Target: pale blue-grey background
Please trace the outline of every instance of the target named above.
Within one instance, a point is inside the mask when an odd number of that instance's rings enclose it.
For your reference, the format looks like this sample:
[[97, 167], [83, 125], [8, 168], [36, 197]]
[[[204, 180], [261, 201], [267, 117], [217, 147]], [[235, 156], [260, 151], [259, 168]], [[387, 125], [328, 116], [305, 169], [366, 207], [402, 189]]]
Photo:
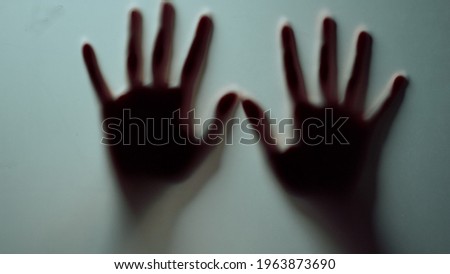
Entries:
[[[96, 49], [104, 74], [117, 94], [124, 90], [126, 81], [124, 68], [129, 8], [140, 7], [145, 16], [146, 54], [148, 58], [159, 19], [159, 0], [111, 1], [28, 0], [14, 1], [2, 0], [0, 7], [0, 252], [10, 253], [59, 252], [119, 252], [272, 253], [335, 252], [337, 248], [313, 223], [290, 206], [264, 159], [259, 146], [234, 145], [225, 148], [218, 170], [201, 186], [196, 185], [198, 174], [167, 198], [155, 204], [152, 211], [137, 222], [130, 221], [110, 171], [107, 156], [101, 144], [99, 107], [85, 72], [80, 49], [83, 41], [90, 41]], [[216, 25], [207, 68], [197, 101], [198, 111], [202, 117], [208, 117], [213, 109], [213, 102], [230, 87], [243, 94], [257, 98], [264, 106], [271, 107], [275, 117], [283, 118], [290, 113], [280, 57], [279, 28], [288, 19], [296, 32], [305, 75], [313, 100], [317, 100], [317, 79], [320, 18], [330, 13], [338, 22], [340, 81], [342, 89], [349, 74], [356, 29], [369, 29], [375, 40], [369, 102], [375, 102], [394, 72], [406, 71], [411, 80], [408, 93], [385, 147], [380, 170], [379, 198], [377, 206], [377, 229], [390, 252], [450, 252], [450, 199], [450, 149], [449, 140], [450, 70], [449, 1], [445, 0], [379, 0], [375, 1], [343, 0], [302, 1], [298, 0], [191, 0], [187, 1], [175, 0], [174, 4], [177, 11], [172, 82], [176, 83], [199, 16], [206, 11], [212, 14]], [[233, 137], [238, 140], [242, 133], [236, 132]], [[193, 190], [187, 198], [185, 188]], [[244, 117], [240, 108], [236, 115]]]

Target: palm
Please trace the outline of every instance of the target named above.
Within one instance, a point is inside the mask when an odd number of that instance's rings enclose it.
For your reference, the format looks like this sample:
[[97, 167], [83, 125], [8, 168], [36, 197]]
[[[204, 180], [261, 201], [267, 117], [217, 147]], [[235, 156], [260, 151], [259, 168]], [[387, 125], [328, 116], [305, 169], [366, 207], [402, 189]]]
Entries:
[[[169, 126], [162, 122], [172, 118], [173, 114], [180, 109], [182, 100], [181, 91], [178, 89], [169, 89], [155, 90], [151, 88], [142, 87], [128, 92], [110, 104], [105, 105], [104, 110], [104, 117], [123, 119], [124, 123], [121, 132], [123, 141], [131, 145], [115, 145], [111, 146], [111, 150], [116, 166], [123, 172], [130, 174], [134, 174], [147, 175], [160, 178], [176, 177], [185, 175], [191, 166], [189, 163], [193, 163], [197, 155], [199, 155], [200, 149], [194, 145], [188, 142], [182, 145], [175, 142], [175, 137], [186, 138], [183, 132], [179, 132], [179, 120], [172, 120], [174, 127], [169, 127], [167, 131], [162, 129]], [[122, 118], [125, 110], [130, 110], [131, 120], [126, 120]], [[151, 126], [139, 122], [140, 128], [137, 128], [138, 121], [152, 121]], [[141, 142], [145, 138], [145, 145]], [[103, 128], [108, 128], [105, 124]], [[131, 138], [126, 140], [127, 136]], [[158, 130], [152, 131], [153, 128]]]
[[[358, 117], [350, 116], [349, 113], [342, 109], [334, 107], [333, 115], [339, 117], [349, 117], [344, 125], [339, 129], [349, 145], [340, 144], [338, 139], [328, 136], [323, 137], [331, 138], [332, 143], [326, 144], [324, 139], [320, 144], [314, 145], [310, 145], [302, 143], [291, 147], [284, 152], [280, 153], [273, 157], [272, 162], [277, 173], [285, 185], [289, 190], [305, 192], [328, 192], [345, 191], [353, 180], [361, 166], [361, 161], [364, 156], [367, 144], [368, 133], [366, 124]], [[324, 121], [325, 119], [325, 109], [312, 106], [300, 106], [307, 117], [314, 117]]]
[[[181, 77], [181, 84], [177, 87], [169, 87], [169, 71], [172, 43], [174, 19], [175, 13], [171, 4], [165, 3], [163, 7], [161, 28], [156, 41], [152, 63], [153, 83], [149, 85], [143, 85], [143, 68], [142, 37], [143, 21], [140, 12], [135, 10], [131, 13], [130, 36], [127, 61], [129, 88], [123, 95], [118, 98], [113, 97], [100, 72], [93, 48], [89, 45], [84, 45], [83, 54], [90, 77], [102, 105], [104, 118], [103, 127], [105, 138], [110, 149], [116, 169], [121, 175], [137, 177], [148, 176], [160, 179], [178, 179], [187, 176], [206, 154], [210, 148], [201, 137], [194, 137], [192, 116], [188, 115], [193, 108], [193, 98], [201, 73], [202, 67], [205, 61], [213, 28], [212, 20], [205, 15], [200, 19], [194, 40], [185, 63]], [[222, 97], [216, 108], [216, 121], [222, 121], [230, 115], [237, 102], [237, 96], [231, 93]]]

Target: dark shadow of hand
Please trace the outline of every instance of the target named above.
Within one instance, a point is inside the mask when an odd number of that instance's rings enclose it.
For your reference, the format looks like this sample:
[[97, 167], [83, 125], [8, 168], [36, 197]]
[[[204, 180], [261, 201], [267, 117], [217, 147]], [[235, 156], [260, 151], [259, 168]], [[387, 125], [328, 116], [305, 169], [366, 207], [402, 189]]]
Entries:
[[213, 29], [213, 23], [210, 17], [204, 15], [199, 21], [194, 39], [182, 70], [180, 86], [169, 88], [169, 70], [171, 57], [175, 12], [171, 4], [163, 3], [161, 25], [154, 47], [152, 63], [153, 83], [149, 85], [144, 85], [142, 37], [143, 37], [143, 18], [138, 10], [131, 11], [130, 34], [128, 49], [127, 68], [129, 88], [121, 97], [114, 98], [101, 73], [93, 48], [87, 43], [83, 48], [83, 56], [91, 80], [101, 104], [103, 112], [103, 120], [104, 141], [109, 148], [113, 164], [125, 199], [133, 211], [141, 211], [147, 207], [147, 203], [157, 198], [169, 187], [168, 182], [177, 182], [187, 179], [217, 144], [208, 134], [213, 130], [215, 134], [224, 132], [224, 121], [232, 115], [239, 101], [236, 93], [230, 93], [222, 97], [216, 106], [215, 117], [209, 125], [209, 130], [202, 138], [195, 135], [193, 105], [194, 97], [207, 55]]
[[[283, 55], [287, 82], [294, 106], [294, 127], [297, 134], [294, 144], [285, 151], [281, 151], [276, 144], [276, 140], [270, 132], [270, 124], [261, 107], [251, 100], [244, 100], [243, 105], [246, 115], [253, 120], [253, 127], [262, 138], [264, 147], [274, 171], [285, 189], [301, 199], [297, 199], [303, 210], [317, 218], [348, 246], [347, 252], [378, 252], [374, 238], [372, 221], [375, 197], [374, 180], [380, 152], [389, 127], [403, 98], [408, 82], [404, 76], [397, 76], [392, 83], [388, 97], [376, 113], [369, 118], [365, 117], [364, 106], [369, 76], [373, 38], [367, 32], [361, 32], [358, 37], [354, 66], [343, 100], [339, 100], [337, 85], [337, 53], [336, 23], [332, 18], [326, 18], [323, 23], [323, 40], [320, 59], [320, 82], [324, 103], [321, 107], [309, 102], [298, 57], [294, 33], [290, 26], [285, 26], [282, 30]], [[365, 185], [360, 180], [366, 180]], [[344, 239], [351, 236], [354, 239]]]

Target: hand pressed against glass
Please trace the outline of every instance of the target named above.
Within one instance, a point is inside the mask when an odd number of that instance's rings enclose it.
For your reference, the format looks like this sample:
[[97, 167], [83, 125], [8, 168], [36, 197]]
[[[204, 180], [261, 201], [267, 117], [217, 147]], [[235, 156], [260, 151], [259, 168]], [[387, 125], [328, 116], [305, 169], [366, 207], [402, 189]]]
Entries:
[[[163, 4], [160, 30], [157, 36], [153, 53], [152, 64], [153, 84], [143, 85], [144, 65], [142, 44], [143, 20], [141, 13], [137, 10], [131, 11], [130, 34], [128, 49], [127, 67], [129, 86], [128, 90], [120, 97], [114, 98], [100, 71], [93, 48], [87, 43], [83, 48], [83, 55], [88, 72], [103, 109], [104, 120], [103, 128], [109, 141], [110, 148], [116, 168], [120, 173], [126, 176], [147, 176], [162, 179], [180, 179], [188, 176], [214, 146], [210, 142], [206, 142], [208, 134], [201, 137], [194, 137], [193, 118], [190, 112], [193, 108], [193, 100], [207, 55], [213, 30], [213, 23], [210, 17], [202, 16], [198, 24], [194, 39], [183, 68], [179, 86], [169, 87], [169, 75], [175, 14], [173, 6], [168, 3]], [[230, 93], [223, 96], [216, 105], [215, 117], [212, 128], [223, 132], [225, 122], [232, 114], [238, 102], [238, 96], [234, 93]]]
[[298, 57], [294, 33], [290, 26], [285, 26], [282, 31], [283, 57], [288, 88], [294, 105], [294, 120], [295, 128], [302, 129], [301, 136], [302, 140], [283, 152], [277, 147], [274, 137], [270, 132], [270, 127], [261, 107], [250, 99], [243, 101], [243, 106], [247, 116], [254, 121], [254, 129], [260, 134], [265, 150], [276, 173], [285, 187], [290, 191], [297, 194], [335, 194], [347, 191], [355, 183], [363, 166], [372, 136], [377, 134], [377, 124], [383, 121], [384, 114], [396, 104], [392, 104], [403, 97], [407, 84], [407, 79], [403, 76], [397, 76], [393, 82], [387, 99], [376, 113], [369, 119], [364, 118], [364, 103], [368, 85], [372, 46], [372, 36], [366, 32], [359, 33], [356, 51], [356, 56], [351, 77], [348, 83], [344, 99], [339, 101], [337, 86], [337, 47], [336, 22], [330, 18], [326, 18], [323, 23], [323, 42], [320, 54], [320, 71], [319, 76], [324, 102], [323, 106], [317, 106], [309, 102]]

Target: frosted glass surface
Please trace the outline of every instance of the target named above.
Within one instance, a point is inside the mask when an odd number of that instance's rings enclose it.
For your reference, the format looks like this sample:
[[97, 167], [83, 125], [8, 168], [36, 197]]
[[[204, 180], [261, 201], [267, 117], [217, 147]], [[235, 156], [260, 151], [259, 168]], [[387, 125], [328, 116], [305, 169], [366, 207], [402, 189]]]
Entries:
[[[108, 82], [118, 95], [126, 88], [125, 57], [128, 23], [128, 10], [138, 6], [144, 14], [147, 76], [151, 49], [159, 20], [159, 1], [103, 1], [33, 0], [9, 1], [0, 1], [0, 252], [9, 253], [86, 253], [137, 252], [213, 253], [299, 253], [332, 252], [339, 250], [314, 223], [290, 205], [267, 163], [259, 146], [228, 145], [221, 155], [217, 152], [189, 181], [172, 189], [172, 193], [155, 202], [145, 217], [137, 221], [130, 218], [114, 179], [105, 148], [100, 144], [101, 136], [99, 106], [82, 61], [81, 46], [86, 40], [93, 44]], [[318, 54], [320, 19], [326, 14], [332, 15], [338, 23], [340, 86], [342, 91], [349, 76], [356, 30], [364, 27], [374, 35], [373, 62], [368, 100], [375, 103], [394, 72], [406, 71], [411, 81], [405, 100], [385, 145], [381, 163], [377, 209], [377, 230], [389, 252], [450, 252], [450, 198], [450, 147], [448, 143], [450, 110], [450, 48], [448, 0], [424, 1], [420, 0], [372, 1], [348, 0], [253, 0], [239, 1], [173, 0], [176, 10], [175, 43], [171, 82], [176, 85], [199, 16], [207, 11], [212, 15], [215, 26], [208, 64], [196, 103], [200, 117], [209, 117], [219, 96], [230, 88], [256, 99], [263, 105], [272, 108], [273, 117], [286, 117], [291, 112], [282, 70], [279, 33], [282, 22], [288, 20], [295, 30], [304, 73], [313, 100], [318, 101]], [[238, 140], [242, 134], [236, 131], [233, 137]], [[235, 115], [245, 117], [240, 108]]]

